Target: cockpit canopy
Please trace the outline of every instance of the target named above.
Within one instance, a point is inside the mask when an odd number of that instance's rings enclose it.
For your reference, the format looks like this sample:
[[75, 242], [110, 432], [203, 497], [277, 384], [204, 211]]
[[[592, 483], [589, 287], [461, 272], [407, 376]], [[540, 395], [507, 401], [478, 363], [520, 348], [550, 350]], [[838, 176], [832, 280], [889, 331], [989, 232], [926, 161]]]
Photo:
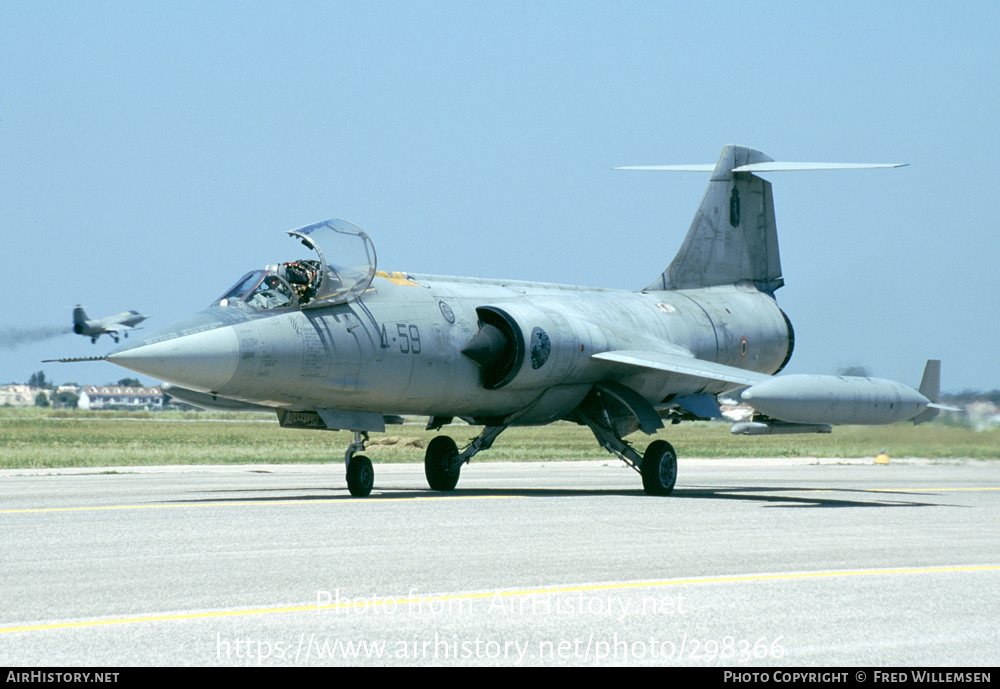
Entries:
[[298, 306], [305, 308], [344, 303], [354, 300], [370, 286], [376, 270], [376, 258], [373, 242], [360, 228], [345, 220], [330, 220], [287, 232], [291, 236], [299, 238], [303, 244], [316, 252], [319, 260], [309, 259], [271, 265], [265, 270], [252, 271], [243, 277], [214, 304], [225, 306], [241, 303], [257, 310], [284, 308]]
[[330, 220], [287, 232], [291, 236], [300, 238], [303, 244], [316, 252], [320, 259], [317, 269], [315, 292], [308, 305], [345, 303], [354, 299], [369, 287], [376, 271], [376, 256], [373, 244], [368, 236], [359, 228], [350, 222], [342, 220]]

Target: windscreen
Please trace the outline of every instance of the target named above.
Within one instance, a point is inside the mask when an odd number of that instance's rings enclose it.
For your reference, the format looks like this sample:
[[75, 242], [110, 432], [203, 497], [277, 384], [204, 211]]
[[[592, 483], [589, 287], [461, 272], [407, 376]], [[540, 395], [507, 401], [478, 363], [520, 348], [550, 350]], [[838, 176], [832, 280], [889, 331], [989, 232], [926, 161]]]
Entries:
[[265, 271], [257, 270], [246, 274], [215, 303], [218, 303], [224, 300], [231, 301], [238, 301], [243, 299], [257, 284], [265, 274]]
[[271, 270], [256, 270], [245, 275], [219, 299], [213, 304], [227, 306], [242, 302], [256, 310], [265, 310], [295, 306], [298, 302], [298, 297], [290, 285]]

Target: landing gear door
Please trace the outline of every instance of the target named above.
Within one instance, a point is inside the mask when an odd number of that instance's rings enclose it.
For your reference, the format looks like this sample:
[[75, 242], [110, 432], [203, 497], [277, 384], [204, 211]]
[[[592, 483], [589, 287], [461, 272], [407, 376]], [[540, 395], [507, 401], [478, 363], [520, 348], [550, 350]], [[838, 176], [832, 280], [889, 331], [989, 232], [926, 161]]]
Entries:
[[315, 251], [319, 258], [320, 267], [317, 275], [314, 295], [303, 308], [349, 302], [355, 299], [369, 287], [376, 271], [376, 256], [373, 244], [368, 236], [358, 227], [347, 221], [334, 219], [287, 232], [291, 236], [299, 238], [303, 244]]

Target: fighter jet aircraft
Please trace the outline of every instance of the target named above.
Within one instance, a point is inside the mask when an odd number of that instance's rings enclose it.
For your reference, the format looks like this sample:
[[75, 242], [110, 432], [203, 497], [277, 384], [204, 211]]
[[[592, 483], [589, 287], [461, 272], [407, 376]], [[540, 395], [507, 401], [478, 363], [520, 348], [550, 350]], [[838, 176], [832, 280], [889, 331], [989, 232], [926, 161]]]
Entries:
[[128, 338], [128, 331], [133, 330], [135, 326], [148, 318], [133, 310], [121, 313], [117, 315], [98, 319], [89, 320], [83, 308], [79, 304], [73, 310], [73, 332], [80, 335], [89, 336], [94, 344], [102, 334], [107, 334], [118, 344], [120, 335]]
[[657, 438], [641, 451], [625, 438], [637, 430], [653, 435], [664, 423], [720, 416], [716, 395], [746, 387], [743, 397], [759, 413], [733, 428], [734, 433], [828, 432], [832, 424], [881, 424], [910, 419], [921, 423], [937, 413], [938, 363], [929, 363], [919, 392], [894, 381], [832, 376], [774, 376], [789, 362], [795, 341], [792, 326], [773, 295], [783, 285], [770, 183], [756, 175], [775, 171], [897, 166], [779, 163], [751, 148], [726, 145], [716, 165], [652, 168], [712, 172], [708, 188], [676, 257], [648, 286], [633, 292], [538, 283], [377, 271], [375, 250], [369, 236], [348, 221], [330, 220], [287, 232], [316, 254], [314, 258], [275, 264], [247, 273], [206, 309], [162, 331], [115, 349], [105, 360], [166, 382], [169, 394], [202, 407], [273, 409], [282, 427], [354, 431], [354, 440], [345, 453], [348, 489], [355, 496], [369, 495], [375, 481], [371, 461], [362, 454], [369, 435], [414, 414], [430, 418], [426, 428], [438, 430], [458, 418], [484, 428], [463, 450], [447, 434], [435, 437], [425, 450], [425, 475], [433, 491], [454, 490], [462, 467], [510, 426], [532, 426], [567, 420], [590, 427], [600, 445], [638, 471], [647, 494], [669, 495], [677, 478], [677, 457], [669, 442]]

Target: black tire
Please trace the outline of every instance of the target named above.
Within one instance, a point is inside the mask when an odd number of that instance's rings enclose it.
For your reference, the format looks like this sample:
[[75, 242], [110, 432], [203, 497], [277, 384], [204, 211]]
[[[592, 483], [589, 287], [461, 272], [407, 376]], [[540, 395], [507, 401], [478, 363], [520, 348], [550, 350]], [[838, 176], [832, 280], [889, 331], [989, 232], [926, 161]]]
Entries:
[[365, 455], [355, 455], [350, 460], [347, 471], [347, 482], [349, 490], [352, 496], [359, 497], [366, 497], [371, 493], [374, 482], [374, 471], [371, 461]]
[[454, 489], [460, 477], [460, 467], [456, 467], [450, 471], [446, 469], [458, 454], [457, 446], [454, 440], [447, 436], [437, 436], [428, 444], [425, 454], [425, 475], [431, 489], [438, 491], [450, 491]]
[[671, 493], [675, 485], [677, 474], [677, 460], [675, 450], [668, 442], [661, 440], [656, 440], [648, 446], [643, 456], [643, 461], [641, 467], [641, 473], [644, 490], [649, 495], [665, 496]]

